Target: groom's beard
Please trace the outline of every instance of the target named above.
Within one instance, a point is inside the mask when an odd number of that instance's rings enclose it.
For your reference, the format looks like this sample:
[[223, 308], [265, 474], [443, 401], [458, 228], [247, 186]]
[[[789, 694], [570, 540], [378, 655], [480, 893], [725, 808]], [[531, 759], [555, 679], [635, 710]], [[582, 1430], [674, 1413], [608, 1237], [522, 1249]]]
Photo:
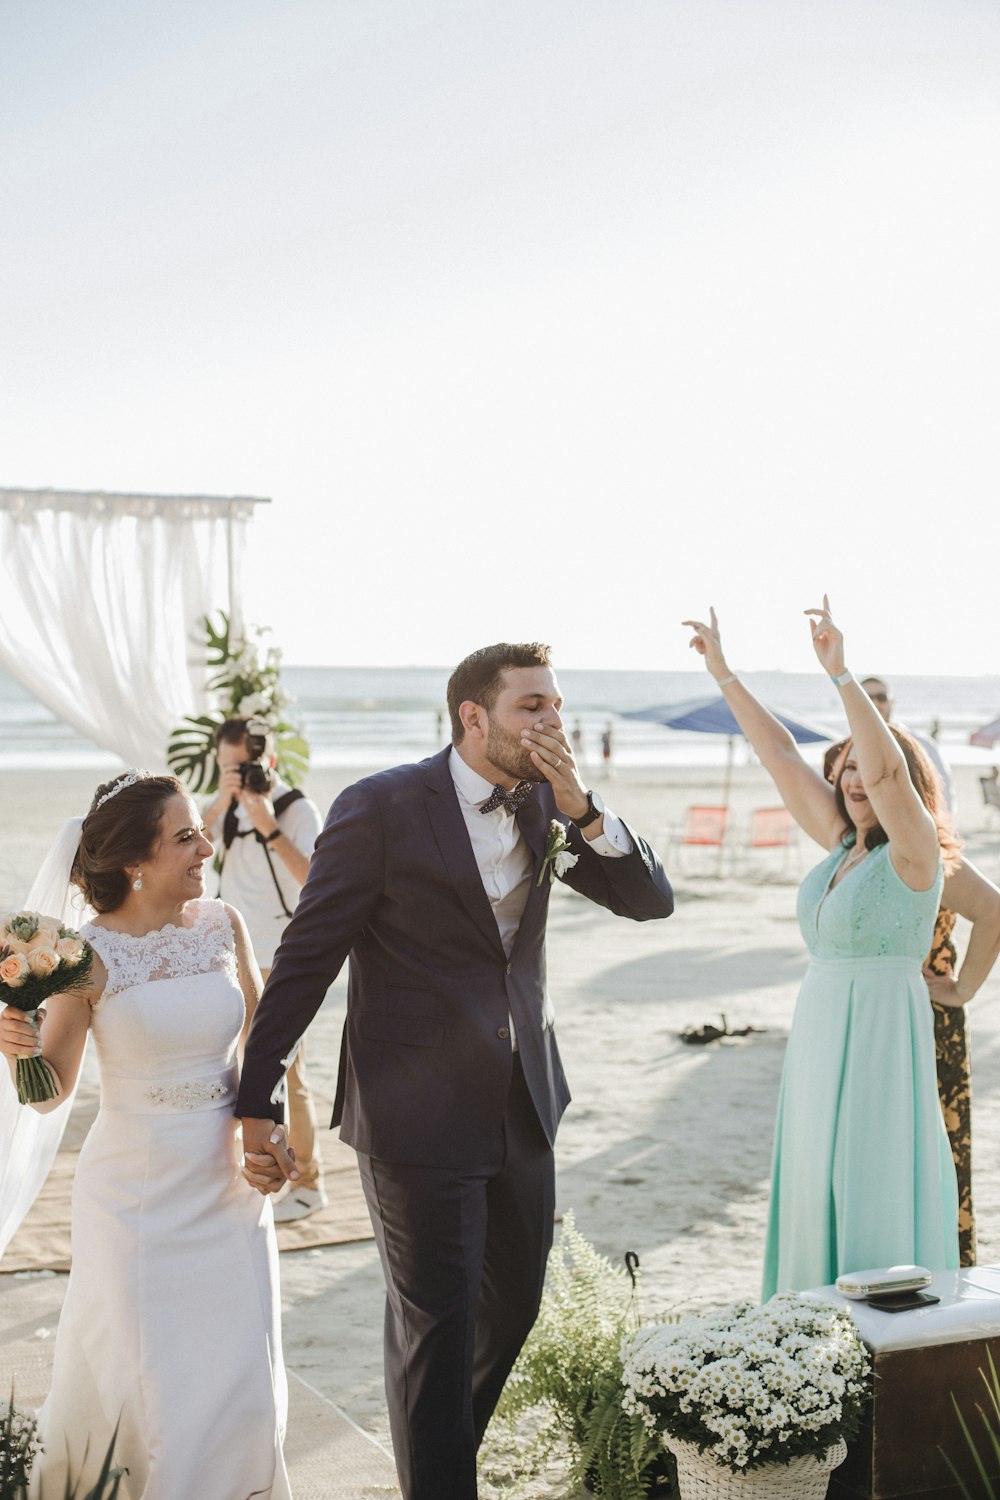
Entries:
[[486, 748], [487, 758], [496, 769], [513, 778], [541, 783], [545, 778], [530, 759], [530, 752], [525, 749], [519, 737], [503, 729], [496, 721], [491, 719], [489, 723]]

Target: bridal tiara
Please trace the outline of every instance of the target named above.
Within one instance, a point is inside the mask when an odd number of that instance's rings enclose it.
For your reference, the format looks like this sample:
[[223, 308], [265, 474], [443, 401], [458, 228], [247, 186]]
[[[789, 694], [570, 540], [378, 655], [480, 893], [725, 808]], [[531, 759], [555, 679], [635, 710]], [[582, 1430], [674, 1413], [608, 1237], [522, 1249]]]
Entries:
[[145, 769], [135, 768], [118, 780], [97, 802], [96, 808], [100, 808], [103, 804], [125, 789], [143, 780], [152, 778], [155, 774]]

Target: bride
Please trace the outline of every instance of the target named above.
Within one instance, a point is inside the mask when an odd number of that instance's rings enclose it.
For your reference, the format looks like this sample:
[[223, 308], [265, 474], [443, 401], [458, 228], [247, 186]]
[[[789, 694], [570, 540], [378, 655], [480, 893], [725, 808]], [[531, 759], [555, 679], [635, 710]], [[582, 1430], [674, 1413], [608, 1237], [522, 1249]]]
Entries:
[[130, 1500], [261, 1500], [291, 1500], [282, 1449], [287, 1393], [281, 1354], [276, 1250], [270, 1202], [243, 1180], [234, 1106], [238, 1052], [259, 994], [260, 978], [241, 918], [235, 910], [204, 896], [204, 864], [213, 852], [193, 803], [178, 780], [134, 770], [99, 788], [83, 825], [70, 877], [97, 915], [81, 932], [96, 953], [89, 991], [50, 997], [39, 1032], [11, 1006], [0, 1015], [0, 1048], [13, 1072], [16, 1057], [41, 1054], [57, 1076], [61, 1096], [32, 1108], [54, 1110], [74, 1087], [88, 1031], [94, 1034], [101, 1074], [101, 1109], [80, 1154], [72, 1201], [72, 1270], [57, 1335], [52, 1386], [38, 1419], [45, 1452], [36, 1460], [30, 1494], [62, 1495], [68, 1478], [92, 1485], [116, 1428], [115, 1463], [129, 1469], [122, 1488]]

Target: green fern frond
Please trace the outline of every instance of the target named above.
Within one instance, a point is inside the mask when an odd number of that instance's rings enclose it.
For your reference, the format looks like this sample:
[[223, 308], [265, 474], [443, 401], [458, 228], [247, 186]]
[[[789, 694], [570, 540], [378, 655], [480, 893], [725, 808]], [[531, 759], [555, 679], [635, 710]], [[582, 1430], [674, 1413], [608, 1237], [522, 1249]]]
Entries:
[[621, 1346], [624, 1335], [639, 1326], [638, 1300], [628, 1274], [599, 1253], [577, 1228], [573, 1214], [567, 1212], [557, 1244], [550, 1255], [545, 1288], [537, 1320], [501, 1396], [495, 1420], [498, 1432], [513, 1432], [529, 1414], [548, 1412], [548, 1422], [537, 1426], [538, 1436], [521, 1441], [521, 1458], [540, 1472], [553, 1451], [554, 1434], [568, 1447], [569, 1482], [579, 1485], [585, 1481], [601, 1500], [645, 1500], [653, 1481], [665, 1473], [663, 1449], [638, 1418], [623, 1411]]

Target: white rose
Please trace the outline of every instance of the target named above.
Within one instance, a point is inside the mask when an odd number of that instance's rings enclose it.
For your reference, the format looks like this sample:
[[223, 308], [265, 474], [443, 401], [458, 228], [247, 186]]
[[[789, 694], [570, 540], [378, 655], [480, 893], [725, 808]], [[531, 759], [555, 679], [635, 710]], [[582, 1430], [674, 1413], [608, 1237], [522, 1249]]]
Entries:
[[561, 878], [565, 872], [574, 867], [577, 862], [579, 857], [568, 850], [563, 850], [555, 854], [553, 863], [556, 875]]

